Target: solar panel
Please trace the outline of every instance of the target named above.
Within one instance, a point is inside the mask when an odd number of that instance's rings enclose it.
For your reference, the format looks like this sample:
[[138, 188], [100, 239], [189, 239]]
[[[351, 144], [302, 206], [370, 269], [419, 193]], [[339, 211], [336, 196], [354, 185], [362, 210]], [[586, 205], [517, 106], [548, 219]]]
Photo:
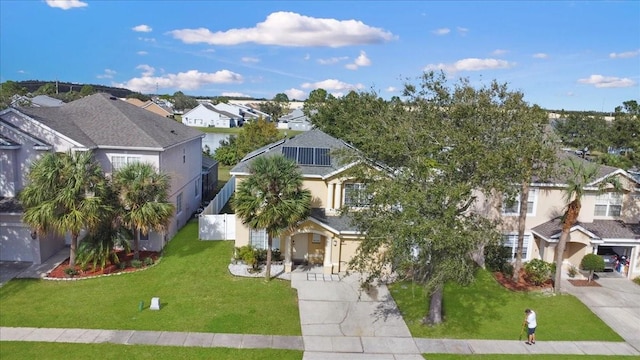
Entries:
[[295, 161], [297, 161], [297, 156], [298, 148], [296, 147], [283, 147], [282, 150], [282, 154], [288, 159]]
[[315, 148], [315, 165], [324, 166], [329, 166], [331, 165], [330, 160], [330, 149], [326, 148]]
[[314, 165], [314, 148], [304, 147], [298, 147], [298, 163], [302, 165]]

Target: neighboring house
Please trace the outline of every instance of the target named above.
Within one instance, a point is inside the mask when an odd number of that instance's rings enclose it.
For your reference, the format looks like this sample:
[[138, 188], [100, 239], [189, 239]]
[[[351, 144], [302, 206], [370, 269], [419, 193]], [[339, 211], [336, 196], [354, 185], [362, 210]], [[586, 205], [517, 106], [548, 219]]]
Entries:
[[240, 115], [216, 109], [214, 106], [208, 103], [202, 103], [193, 109], [185, 113], [182, 117], [182, 123], [188, 126], [197, 127], [210, 127], [229, 128], [238, 126], [242, 119]]
[[186, 223], [202, 202], [203, 185], [202, 140], [204, 134], [172, 120], [142, 109], [107, 94], [94, 94], [58, 107], [44, 108], [10, 108], [0, 111], [0, 218], [0, 260], [40, 263], [64, 246], [64, 238], [41, 238], [21, 221], [22, 211], [15, 198], [26, 182], [26, 175], [31, 164], [45, 152], [92, 151], [107, 175], [128, 163], [146, 162], [151, 164], [159, 171], [171, 177], [169, 199], [176, 207], [176, 212], [165, 233], [150, 233], [142, 237], [140, 245], [143, 250], [159, 251], [174, 234]]
[[308, 117], [304, 113], [302, 109], [293, 109], [289, 114], [285, 115], [278, 119], [278, 129], [286, 129], [300, 131], [306, 131], [310, 130], [313, 126]]
[[[578, 268], [584, 255], [597, 252], [599, 247], [613, 247], [614, 251], [620, 255], [626, 255], [631, 261], [628, 273], [630, 278], [640, 275], [640, 181], [621, 169], [600, 165], [598, 178], [586, 187], [578, 222], [572, 227], [570, 235], [563, 257], [564, 264], [567, 268], [572, 265]], [[555, 249], [561, 233], [561, 218], [566, 208], [567, 201], [565, 195], [566, 180], [561, 178], [550, 181], [531, 183], [528, 201], [523, 254], [523, 260], [540, 259], [549, 262], [555, 261]], [[504, 245], [510, 248], [513, 259], [517, 248], [519, 201], [511, 203], [494, 199], [480, 198], [476, 211], [482, 212], [492, 218], [500, 217], [502, 221], [501, 229], [504, 235]], [[610, 187], [602, 193], [598, 193], [598, 185], [610, 178], [617, 178], [624, 189], [621, 193], [614, 192]], [[560, 158], [572, 156], [581, 161], [587, 161], [569, 153], [563, 153]]]
[[[303, 186], [311, 191], [312, 199], [312, 209], [310, 217], [298, 225], [294, 230], [285, 232], [279, 239], [274, 239], [273, 246], [281, 250], [285, 258], [285, 271], [290, 272], [296, 264], [322, 265], [324, 274], [346, 271], [348, 262], [353, 256], [360, 242], [360, 236], [347, 217], [339, 215], [338, 211], [343, 205], [362, 206], [360, 190], [364, 184], [355, 182], [346, 176], [345, 171], [355, 164], [342, 164], [332, 152], [337, 150], [352, 149], [349, 145], [317, 129], [313, 129], [286, 140], [282, 140], [264, 147], [249, 154], [229, 172], [236, 177], [236, 189], [249, 174], [249, 166], [255, 158], [264, 156], [283, 155], [297, 162], [303, 178]], [[236, 247], [250, 245], [263, 249], [267, 246], [267, 238], [265, 230], [251, 230], [243, 224], [241, 219], [236, 218]]]
[[216, 109], [234, 114], [236, 114], [241, 117], [243, 121], [253, 121], [262, 118], [267, 121], [271, 121], [271, 116], [265, 113], [251, 107], [239, 104], [219, 103], [214, 106]]
[[144, 102], [138, 99], [134, 98], [129, 98], [124, 100], [125, 101], [136, 106], [152, 112], [161, 116], [166, 117], [174, 117], [173, 113], [153, 101], [149, 100]]
[[218, 162], [210, 157], [203, 154], [202, 157], [202, 201], [211, 200], [214, 196], [217, 188], [218, 180]]
[[64, 105], [64, 101], [45, 95], [37, 95], [31, 99], [31, 106], [38, 107], [56, 107]]

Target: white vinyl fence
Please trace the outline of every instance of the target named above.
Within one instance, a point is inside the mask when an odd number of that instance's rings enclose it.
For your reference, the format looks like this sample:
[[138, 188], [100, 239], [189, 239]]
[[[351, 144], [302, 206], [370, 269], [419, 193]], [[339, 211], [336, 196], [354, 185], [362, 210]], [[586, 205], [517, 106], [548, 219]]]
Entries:
[[200, 240], [235, 240], [235, 214], [218, 214], [230, 199], [235, 190], [235, 176], [230, 179], [216, 196], [209, 204], [199, 216], [199, 236]]

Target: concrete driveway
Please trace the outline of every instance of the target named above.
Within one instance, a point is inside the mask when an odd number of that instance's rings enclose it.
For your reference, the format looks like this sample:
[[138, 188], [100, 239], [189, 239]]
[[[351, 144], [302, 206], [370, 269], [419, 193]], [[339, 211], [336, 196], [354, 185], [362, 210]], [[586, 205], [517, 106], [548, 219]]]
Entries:
[[21, 273], [31, 266], [31, 262], [20, 262], [0, 261], [0, 286], [5, 284], [12, 279], [16, 277]]
[[585, 305], [623, 338], [628, 343], [636, 349], [640, 351], [640, 286], [625, 278], [617, 277], [601, 277], [596, 281], [602, 286], [598, 287], [576, 287], [564, 280], [563, 287], [564, 290], [580, 299]]
[[300, 318], [305, 352], [304, 359], [347, 358], [351, 359], [369, 356], [384, 358], [400, 355], [407, 359], [421, 359], [420, 352], [394, 301], [385, 285], [378, 285], [365, 292], [360, 289], [360, 278], [356, 275], [329, 275], [306, 272], [293, 272], [291, 276], [291, 284], [298, 292]]

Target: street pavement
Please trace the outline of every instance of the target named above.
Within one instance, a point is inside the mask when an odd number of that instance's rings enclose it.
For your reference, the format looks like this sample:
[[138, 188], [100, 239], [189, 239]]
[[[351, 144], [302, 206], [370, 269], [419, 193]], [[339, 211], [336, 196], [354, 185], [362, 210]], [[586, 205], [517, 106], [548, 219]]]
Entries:
[[[601, 278], [597, 281], [602, 287], [575, 287], [563, 279], [563, 290], [577, 297], [626, 341], [624, 342], [571, 341], [540, 341], [533, 345], [526, 345], [523, 341], [489, 340], [426, 339], [412, 337], [385, 285], [380, 284], [365, 291], [361, 289], [358, 276], [331, 275], [309, 272], [293, 272], [290, 285], [298, 290], [302, 336], [284, 336], [240, 334], [94, 329], [29, 328], [23, 327], [0, 327], [0, 341], [30, 341], [47, 342], [137, 344], [164, 346], [291, 349], [304, 351], [303, 360], [358, 360], [362, 359], [381, 360], [405, 360], [424, 359], [421, 354], [447, 353], [466, 354], [532, 354], [625, 355], [640, 356], [640, 287], [624, 278]], [[24, 264], [16, 264], [12, 267], [5, 263], [0, 266], [0, 282], [5, 283], [10, 272], [13, 277], [41, 277], [47, 264], [25, 269]]]

